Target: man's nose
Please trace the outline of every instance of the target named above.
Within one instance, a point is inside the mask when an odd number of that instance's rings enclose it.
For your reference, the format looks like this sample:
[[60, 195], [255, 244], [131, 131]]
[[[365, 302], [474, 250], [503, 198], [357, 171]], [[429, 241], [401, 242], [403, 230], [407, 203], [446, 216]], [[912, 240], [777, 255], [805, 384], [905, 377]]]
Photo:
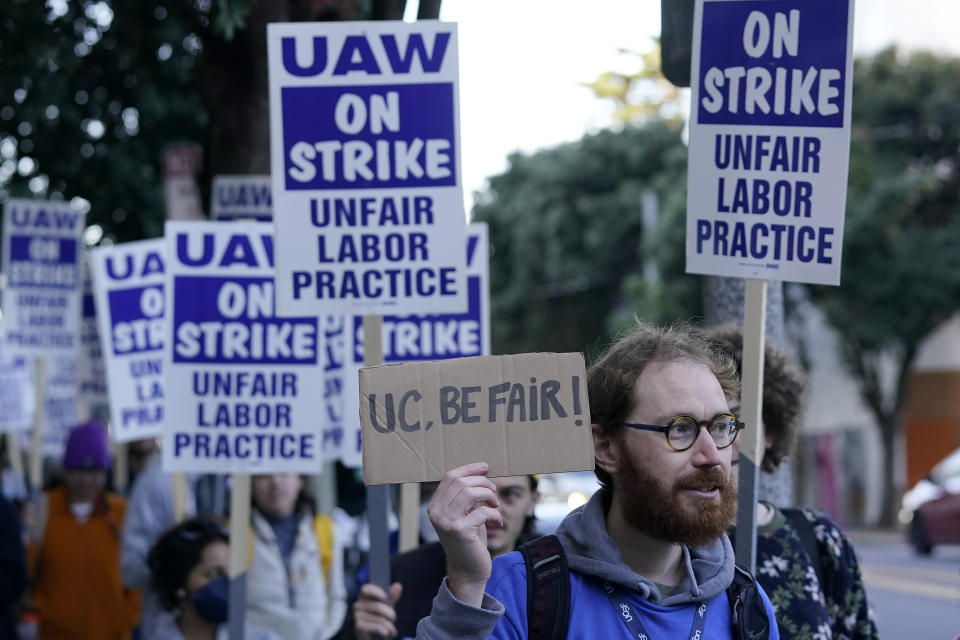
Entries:
[[722, 464], [723, 460], [723, 456], [717, 446], [716, 443], [705, 428], [701, 427], [702, 431], [697, 438], [692, 448], [693, 452], [693, 456], [692, 463], [698, 467], [708, 467]]

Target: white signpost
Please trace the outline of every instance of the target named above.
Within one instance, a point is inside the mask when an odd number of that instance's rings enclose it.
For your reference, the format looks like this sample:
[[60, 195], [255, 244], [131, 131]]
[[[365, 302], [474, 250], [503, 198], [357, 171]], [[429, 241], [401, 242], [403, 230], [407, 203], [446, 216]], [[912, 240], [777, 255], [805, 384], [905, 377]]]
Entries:
[[81, 302], [80, 239], [84, 226], [84, 215], [63, 202], [20, 200], [14, 199], [6, 202], [3, 228], [3, 272], [6, 276], [2, 307], [4, 311], [3, 334], [7, 354], [43, 357], [60, 355], [75, 359], [79, 347]]
[[687, 272], [835, 285], [839, 283], [849, 152], [852, 86], [852, 0], [785, 0], [781, 2], [698, 0], [693, 44], [687, 214]]
[[122, 442], [158, 436], [164, 431], [163, 349], [166, 338], [164, 240], [160, 238], [97, 248], [90, 252], [100, 334], [106, 363], [111, 412], [112, 436], [115, 441]]
[[61, 455], [66, 431], [77, 419], [76, 395], [77, 391], [76, 364], [80, 341], [81, 289], [80, 239], [84, 226], [84, 215], [65, 202], [12, 199], [6, 203], [3, 227], [3, 273], [7, 276], [3, 292], [3, 342], [6, 355], [35, 358], [35, 389], [43, 391], [35, 397], [36, 406], [33, 436], [31, 440], [31, 478], [35, 486], [42, 480], [39, 476], [41, 455]]
[[220, 175], [214, 177], [211, 192], [210, 214], [212, 219], [226, 221], [250, 219], [262, 222], [272, 221], [272, 210], [271, 179], [270, 175]]
[[271, 155], [277, 241], [277, 304], [281, 314], [403, 314], [421, 312], [463, 312], [467, 296], [462, 270], [465, 219], [461, 195], [456, 24], [433, 22], [383, 22], [287, 23], [268, 25], [268, 50], [270, 77]]
[[853, 0], [696, 0], [692, 52], [686, 248], [687, 272], [746, 278], [743, 347], [741, 410], [747, 428], [741, 436], [737, 560], [752, 569], [755, 563], [757, 479], [764, 448], [761, 415], [766, 287], [766, 279], [839, 285], [849, 152], [853, 69], [852, 51]]
[[291, 318], [277, 316], [274, 307], [274, 252], [272, 226], [264, 223], [168, 222], [166, 226], [166, 301], [168, 333], [164, 345], [164, 391], [166, 396], [163, 465], [166, 471], [217, 473], [314, 473], [322, 463], [318, 417], [323, 410], [322, 334], [317, 317]]
[[33, 395], [34, 379], [33, 368], [29, 359], [22, 356], [6, 356], [4, 344], [0, 341], [0, 432], [24, 432], [29, 430], [33, 422], [35, 403]]
[[107, 424], [109, 408], [106, 386], [106, 372], [97, 320], [96, 305], [94, 296], [89, 255], [83, 260], [83, 293], [81, 307], [81, 337], [79, 355], [77, 364], [78, 398], [81, 406], [80, 413], [82, 419], [93, 419]]

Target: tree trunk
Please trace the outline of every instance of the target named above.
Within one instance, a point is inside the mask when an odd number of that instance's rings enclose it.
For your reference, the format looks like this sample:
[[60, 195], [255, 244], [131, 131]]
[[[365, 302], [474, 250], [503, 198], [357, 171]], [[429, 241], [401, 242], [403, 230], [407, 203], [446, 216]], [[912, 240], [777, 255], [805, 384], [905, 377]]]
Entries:
[[899, 486], [897, 482], [896, 465], [896, 438], [899, 431], [896, 416], [888, 416], [888, 421], [880, 423], [880, 428], [883, 451], [883, 472], [881, 513], [878, 524], [885, 528], [891, 528], [896, 525], [897, 507], [897, 499], [899, 495]]
[[[269, 22], [353, 20], [356, 12], [356, 0], [344, 0], [324, 2], [304, 2], [300, 0], [255, 0], [250, 2], [250, 13], [246, 16], [245, 27], [239, 30], [231, 41], [212, 35], [204, 40], [203, 71], [204, 95], [210, 117], [209, 137], [205, 149], [205, 169], [204, 182], [208, 185], [213, 176], [225, 174], [270, 174], [270, 126], [266, 27]], [[402, 19], [406, 0], [374, 0], [371, 9], [374, 19]], [[439, 13], [440, 0], [435, 0], [431, 9]]]
[[210, 117], [209, 137], [205, 149], [206, 183], [215, 175], [230, 174], [268, 174], [270, 170], [270, 140], [269, 101], [266, 44], [266, 25], [270, 22], [290, 21], [290, 1], [278, 0], [274, 2], [251, 2], [245, 28], [239, 30], [229, 42], [218, 36], [208, 37], [204, 43], [203, 69], [204, 95]]

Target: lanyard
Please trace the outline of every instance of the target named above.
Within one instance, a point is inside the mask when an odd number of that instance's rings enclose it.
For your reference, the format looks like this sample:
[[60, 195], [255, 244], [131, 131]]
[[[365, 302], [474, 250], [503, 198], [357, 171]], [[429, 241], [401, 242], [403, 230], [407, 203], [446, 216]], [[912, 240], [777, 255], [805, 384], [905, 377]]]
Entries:
[[[638, 614], [634, 612], [623, 593], [623, 590], [609, 582], [603, 581], [602, 587], [615, 611], [627, 628], [632, 637], [636, 640], [651, 640]], [[700, 603], [695, 612], [689, 640], [702, 640], [704, 633], [707, 603]]]

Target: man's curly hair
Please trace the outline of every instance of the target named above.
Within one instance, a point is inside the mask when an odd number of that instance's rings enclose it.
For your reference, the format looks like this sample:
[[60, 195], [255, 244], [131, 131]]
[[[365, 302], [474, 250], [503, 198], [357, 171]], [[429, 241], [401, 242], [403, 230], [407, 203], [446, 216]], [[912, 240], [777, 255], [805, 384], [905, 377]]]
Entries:
[[[762, 414], [765, 430], [772, 444], [762, 457], [761, 470], [772, 473], [792, 451], [799, 430], [803, 399], [806, 386], [806, 377], [799, 367], [768, 342], [765, 342], [764, 379], [762, 399]], [[725, 324], [707, 329], [708, 336], [736, 362], [738, 376], [742, 375], [743, 343], [742, 329], [737, 325]]]

